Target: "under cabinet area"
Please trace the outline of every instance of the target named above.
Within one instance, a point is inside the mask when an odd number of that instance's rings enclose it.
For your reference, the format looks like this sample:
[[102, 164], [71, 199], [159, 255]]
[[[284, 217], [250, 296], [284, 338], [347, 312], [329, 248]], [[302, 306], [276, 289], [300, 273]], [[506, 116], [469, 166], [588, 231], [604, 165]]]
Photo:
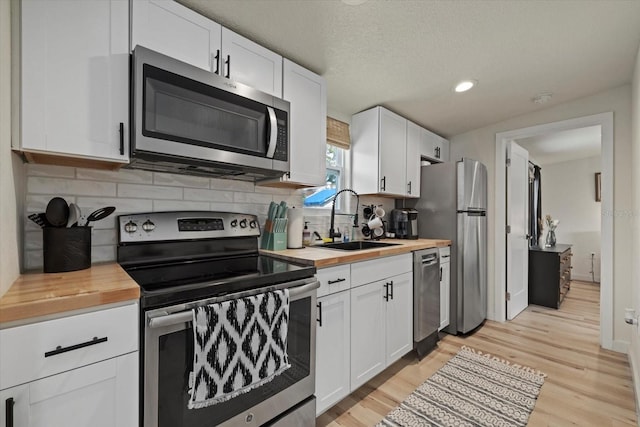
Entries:
[[282, 57], [275, 53], [174, 1], [160, 0], [136, 0], [132, 2], [131, 32], [131, 50], [138, 44], [179, 60], [196, 66], [278, 97], [282, 97]]
[[571, 263], [572, 256], [571, 245], [562, 244], [558, 244], [553, 247], [547, 248], [529, 248], [529, 281], [528, 285], [529, 299], [529, 303], [557, 309], [570, 289], [571, 275], [572, 268]]
[[[129, 161], [129, 55], [128, 37], [129, 31], [129, 2], [125, 0], [107, 0], [87, 2], [72, 0], [31, 0], [20, 2], [20, 9], [20, 138], [14, 140], [14, 148], [22, 151], [28, 159], [37, 161], [44, 156], [61, 156], [111, 162], [113, 168]], [[74, 164], [72, 159], [65, 164]]]
[[389, 366], [411, 350], [413, 346], [413, 279], [411, 254], [404, 254], [319, 269], [316, 276], [320, 282], [317, 301], [316, 384], [317, 415], [322, 413]]
[[24, 427], [133, 427], [138, 425], [138, 302], [123, 306], [0, 330], [0, 399], [0, 420], [13, 420], [13, 425]]

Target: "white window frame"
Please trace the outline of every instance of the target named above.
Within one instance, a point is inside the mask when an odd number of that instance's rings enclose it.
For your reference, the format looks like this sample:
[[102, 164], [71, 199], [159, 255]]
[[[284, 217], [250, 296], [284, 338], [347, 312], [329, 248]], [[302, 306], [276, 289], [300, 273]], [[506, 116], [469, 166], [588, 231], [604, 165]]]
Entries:
[[[342, 150], [342, 166], [327, 166], [326, 170], [337, 170], [340, 174], [340, 181], [338, 187], [338, 191], [348, 187], [349, 189], [351, 168], [350, 167], [350, 150], [343, 149], [339, 147], [335, 147]], [[331, 207], [316, 207], [304, 206], [304, 216], [326, 216], [330, 215]], [[345, 204], [339, 201], [343, 200], [341, 195], [336, 206], [335, 213], [343, 213], [345, 210], [343, 205]]]

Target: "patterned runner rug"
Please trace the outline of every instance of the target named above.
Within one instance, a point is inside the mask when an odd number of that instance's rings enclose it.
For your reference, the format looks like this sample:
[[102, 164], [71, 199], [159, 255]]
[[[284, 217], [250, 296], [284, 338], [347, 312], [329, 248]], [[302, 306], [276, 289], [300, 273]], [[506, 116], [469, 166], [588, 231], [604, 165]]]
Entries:
[[520, 366], [479, 351], [463, 346], [460, 351], [381, 421], [377, 427], [442, 426], [485, 426], [489, 427], [506, 426], [526, 426], [529, 415], [533, 409], [546, 375], [531, 368]]

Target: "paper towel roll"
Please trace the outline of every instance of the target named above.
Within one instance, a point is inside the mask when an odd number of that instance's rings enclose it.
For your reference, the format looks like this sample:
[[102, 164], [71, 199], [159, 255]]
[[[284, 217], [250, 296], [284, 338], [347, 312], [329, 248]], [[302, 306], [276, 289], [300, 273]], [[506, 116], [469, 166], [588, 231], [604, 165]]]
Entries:
[[288, 215], [287, 243], [287, 248], [295, 249], [303, 247], [302, 242], [302, 237], [304, 224], [303, 209], [288, 208], [287, 217]]

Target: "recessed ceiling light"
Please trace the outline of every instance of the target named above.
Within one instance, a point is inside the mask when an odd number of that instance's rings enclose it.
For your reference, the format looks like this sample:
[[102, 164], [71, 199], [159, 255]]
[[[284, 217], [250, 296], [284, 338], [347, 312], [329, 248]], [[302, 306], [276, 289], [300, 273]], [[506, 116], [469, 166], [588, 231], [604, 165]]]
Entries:
[[454, 91], [459, 93], [467, 91], [474, 87], [477, 83], [477, 81], [475, 80], [465, 80], [460, 82], [455, 86]]
[[342, 0], [343, 3], [352, 6], [356, 6], [360, 5], [364, 3], [369, 0]]

